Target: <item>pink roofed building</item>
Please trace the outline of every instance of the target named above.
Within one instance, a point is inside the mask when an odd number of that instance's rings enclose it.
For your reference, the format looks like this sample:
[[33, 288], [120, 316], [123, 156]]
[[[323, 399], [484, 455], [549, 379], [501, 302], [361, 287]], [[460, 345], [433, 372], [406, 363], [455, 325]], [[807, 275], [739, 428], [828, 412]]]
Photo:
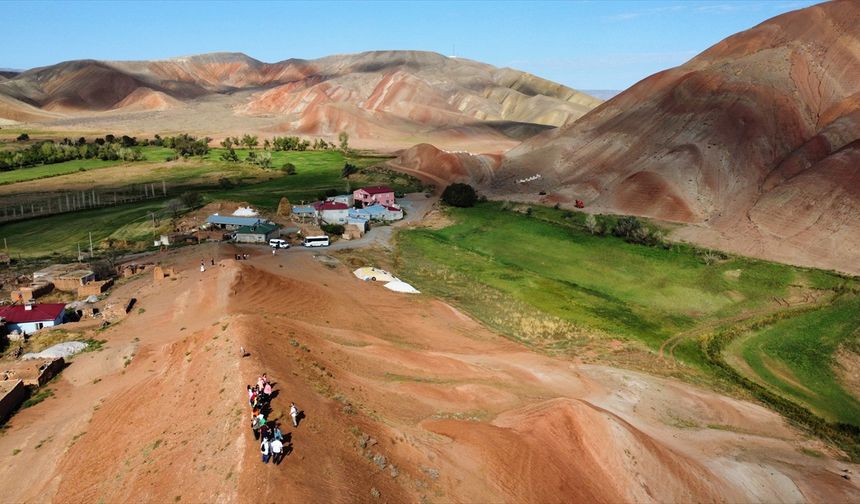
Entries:
[[395, 201], [394, 190], [387, 186], [370, 186], [354, 191], [354, 201], [362, 203], [362, 206], [368, 206], [377, 203], [387, 206], [395, 206]]

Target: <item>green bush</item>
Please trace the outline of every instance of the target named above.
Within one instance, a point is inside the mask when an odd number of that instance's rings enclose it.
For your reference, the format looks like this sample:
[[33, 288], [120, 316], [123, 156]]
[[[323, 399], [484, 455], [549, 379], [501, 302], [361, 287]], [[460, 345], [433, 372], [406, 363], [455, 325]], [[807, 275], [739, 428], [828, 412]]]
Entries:
[[325, 224], [321, 225], [321, 229], [326, 233], [330, 235], [342, 235], [345, 230], [345, 226], [338, 224]]
[[351, 175], [357, 173], [359, 170], [358, 166], [352, 164], [347, 162], [344, 166], [342, 170], [342, 178], [347, 178]]
[[445, 188], [441, 197], [446, 204], [456, 207], [473, 207], [477, 200], [477, 195], [475, 189], [470, 185], [462, 183], [454, 183]]

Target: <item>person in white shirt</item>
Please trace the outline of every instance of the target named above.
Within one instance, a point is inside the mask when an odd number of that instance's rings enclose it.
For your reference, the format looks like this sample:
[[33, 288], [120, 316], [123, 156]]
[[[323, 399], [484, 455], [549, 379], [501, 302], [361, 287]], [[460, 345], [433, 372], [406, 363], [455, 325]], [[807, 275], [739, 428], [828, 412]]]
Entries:
[[284, 448], [283, 443], [279, 439], [275, 438], [270, 444], [272, 455], [273, 453], [273, 463], [276, 465], [280, 464], [280, 463], [283, 458], [283, 454]]
[[294, 402], [291, 402], [290, 411], [291, 419], [292, 417], [293, 426], [296, 427], [298, 426], [298, 420], [297, 420], [299, 412]]

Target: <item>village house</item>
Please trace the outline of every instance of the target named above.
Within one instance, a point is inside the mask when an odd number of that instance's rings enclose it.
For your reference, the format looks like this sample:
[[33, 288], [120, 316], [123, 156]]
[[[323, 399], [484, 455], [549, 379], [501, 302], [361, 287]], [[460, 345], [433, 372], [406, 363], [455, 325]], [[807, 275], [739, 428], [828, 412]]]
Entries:
[[350, 217], [357, 218], [361, 218], [374, 221], [388, 221], [399, 220], [403, 218], [403, 210], [397, 207], [378, 204], [374, 204], [364, 208], [358, 209], [354, 209], [350, 211]]
[[347, 225], [354, 225], [363, 233], [367, 232], [369, 228], [369, 220], [365, 218], [359, 217], [355, 217], [351, 215], [347, 218]]
[[236, 231], [235, 240], [238, 243], [268, 243], [270, 239], [279, 237], [279, 228], [276, 224], [260, 222], [251, 226], [243, 226]]
[[301, 219], [317, 219], [317, 212], [316, 208], [312, 205], [295, 205], [291, 207], [291, 210], [293, 217]]
[[387, 186], [371, 186], [356, 190], [353, 194], [354, 200], [361, 203], [365, 207], [377, 203], [390, 206], [395, 205], [395, 199], [394, 190]]
[[350, 208], [347, 204], [331, 201], [317, 202], [314, 206], [317, 211], [320, 218], [324, 223], [331, 224], [337, 224], [346, 225]]
[[48, 304], [37, 304], [15, 305], [4, 306], [0, 307], [0, 317], [6, 322], [6, 331], [13, 332], [17, 331], [24, 334], [31, 334], [45, 327], [50, 327], [64, 323], [65, 309], [65, 305], [61, 303], [52, 303]]
[[327, 201], [329, 201], [346, 204], [348, 206], [353, 208], [355, 200], [353, 194], [345, 194], [343, 195], [338, 195], [326, 198]]
[[263, 221], [258, 217], [223, 216], [218, 214], [212, 214], [207, 219], [207, 223], [212, 227], [229, 230], [236, 230], [245, 226], [253, 226]]

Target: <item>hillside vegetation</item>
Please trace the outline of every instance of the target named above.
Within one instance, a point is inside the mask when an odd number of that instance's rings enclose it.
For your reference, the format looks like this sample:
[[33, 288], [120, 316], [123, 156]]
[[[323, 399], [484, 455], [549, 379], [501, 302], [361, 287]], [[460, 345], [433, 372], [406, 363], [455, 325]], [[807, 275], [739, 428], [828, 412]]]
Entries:
[[[498, 331], [542, 351], [567, 354], [587, 362], [609, 362], [669, 374], [768, 401], [721, 367], [725, 355], [733, 371], [802, 406], [789, 418], [809, 427], [803, 415], [860, 427], [860, 404], [855, 393], [838, 379], [834, 353], [841, 348], [857, 348], [860, 323], [860, 281], [830, 273], [739, 257], [718, 256], [687, 246], [659, 244], [651, 246], [633, 244], [615, 236], [590, 234], [584, 215], [541, 207], [510, 209], [508, 204], [484, 203], [469, 209], [445, 209], [453, 224], [440, 229], [420, 228], [399, 233], [397, 262], [400, 274], [423, 291], [448, 299]], [[604, 216], [603, 225], [611, 227], [617, 219]], [[835, 426], [831, 437], [844, 434], [843, 427]]]

